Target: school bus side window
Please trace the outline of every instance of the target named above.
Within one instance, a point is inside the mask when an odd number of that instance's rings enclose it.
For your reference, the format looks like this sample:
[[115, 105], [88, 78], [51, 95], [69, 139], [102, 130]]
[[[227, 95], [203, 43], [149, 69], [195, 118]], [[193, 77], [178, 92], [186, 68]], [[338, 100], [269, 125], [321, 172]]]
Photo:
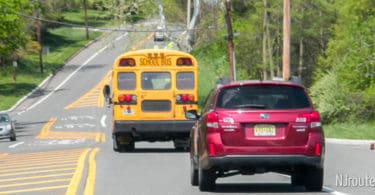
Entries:
[[142, 79], [141, 83], [142, 89], [149, 90], [163, 90], [170, 89], [171, 87], [171, 76], [169, 72], [145, 72], [143, 73], [142, 74]]
[[181, 72], [177, 73], [176, 81], [177, 85], [177, 89], [181, 90], [186, 89], [194, 89], [194, 73], [192, 72]]
[[135, 89], [135, 73], [127, 73], [121, 72], [123, 73], [118, 73], [117, 77], [118, 83], [118, 89], [121, 90], [131, 90]]

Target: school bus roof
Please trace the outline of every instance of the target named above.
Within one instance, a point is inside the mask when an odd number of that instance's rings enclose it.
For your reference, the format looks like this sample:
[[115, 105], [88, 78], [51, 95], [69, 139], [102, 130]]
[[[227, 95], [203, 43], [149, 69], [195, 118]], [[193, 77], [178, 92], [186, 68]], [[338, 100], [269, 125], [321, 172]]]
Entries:
[[[197, 61], [191, 54], [184, 52], [176, 50], [156, 49], [142, 49], [140, 50], [130, 51], [122, 54], [118, 56], [114, 62], [113, 66], [119, 68], [123, 67], [136, 66], [176, 66], [175, 58], [180, 58], [184, 60], [186, 59], [190, 60], [188, 64], [179, 64], [180, 67], [186, 65], [196, 67], [197, 65]], [[173, 62], [170, 60], [174, 59]]]

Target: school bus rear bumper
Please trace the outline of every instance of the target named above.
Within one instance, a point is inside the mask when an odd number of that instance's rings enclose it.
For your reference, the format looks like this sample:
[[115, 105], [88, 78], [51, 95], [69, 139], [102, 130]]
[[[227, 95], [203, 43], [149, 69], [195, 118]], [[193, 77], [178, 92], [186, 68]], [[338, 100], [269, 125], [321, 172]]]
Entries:
[[114, 124], [113, 133], [145, 133], [150, 132], [150, 133], [154, 132], [163, 133], [189, 133], [191, 129], [195, 122], [194, 120], [165, 120], [163, 121], [114, 121]]

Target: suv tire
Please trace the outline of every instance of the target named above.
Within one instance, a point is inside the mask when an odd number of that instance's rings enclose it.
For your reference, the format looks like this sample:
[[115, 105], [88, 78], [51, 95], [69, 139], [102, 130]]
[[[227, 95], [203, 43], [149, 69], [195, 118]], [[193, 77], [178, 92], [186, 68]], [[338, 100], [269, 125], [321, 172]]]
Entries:
[[315, 191], [313, 192], [322, 191], [324, 173], [323, 168], [319, 167], [306, 167], [305, 177], [304, 179], [305, 183], [305, 187], [307, 191]]
[[216, 175], [214, 170], [212, 169], [203, 170], [199, 165], [198, 172], [198, 183], [200, 191], [210, 191], [214, 189], [215, 185]]
[[197, 170], [196, 166], [193, 161], [195, 160], [191, 159], [190, 166], [190, 175], [191, 185], [193, 186], [197, 186], [198, 184], [198, 168]]

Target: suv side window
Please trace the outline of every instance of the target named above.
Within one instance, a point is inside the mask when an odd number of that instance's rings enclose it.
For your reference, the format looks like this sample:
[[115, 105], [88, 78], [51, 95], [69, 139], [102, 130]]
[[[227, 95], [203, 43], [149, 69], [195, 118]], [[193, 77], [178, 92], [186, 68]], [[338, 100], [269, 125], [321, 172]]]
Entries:
[[215, 96], [216, 92], [216, 90], [214, 89], [212, 89], [206, 99], [204, 105], [203, 110], [202, 108], [202, 113], [204, 113], [211, 109], [212, 109]]

